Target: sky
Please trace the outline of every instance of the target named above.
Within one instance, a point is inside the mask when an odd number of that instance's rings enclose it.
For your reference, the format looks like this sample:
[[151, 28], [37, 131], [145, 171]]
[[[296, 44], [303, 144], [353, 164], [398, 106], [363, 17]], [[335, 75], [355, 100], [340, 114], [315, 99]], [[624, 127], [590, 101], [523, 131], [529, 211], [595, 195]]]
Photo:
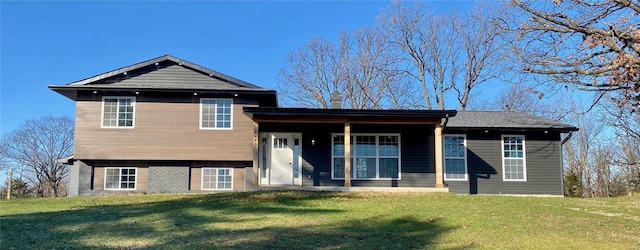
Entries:
[[[66, 84], [167, 54], [171, 55], [266, 88], [277, 89], [277, 73], [286, 65], [285, 59], [288, 53], [306, 45], [311, 39], [321, 37], [334, 41], [339, 33], [375, 24], [377, 15], [391, 3], [387, 1], [164, 1], [122, 1], [100, 2], [68, 1], [64, 2], [0, 1], [0, 134], [9, 133], [27, 120], [49, 115], [74, 117], [75, 107], [73, 101], [48, 89], [47, 85]], [[455, 9], [470, 9], [475, 3], [471, 1], [428, 1], [435, 13], [449, 12]]]

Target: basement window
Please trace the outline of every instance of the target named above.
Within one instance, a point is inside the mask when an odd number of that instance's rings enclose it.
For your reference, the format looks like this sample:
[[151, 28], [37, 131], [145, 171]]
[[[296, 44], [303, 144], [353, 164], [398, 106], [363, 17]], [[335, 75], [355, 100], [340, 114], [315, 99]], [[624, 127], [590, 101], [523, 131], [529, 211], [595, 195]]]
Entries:
[[202, 168], [202, 190], [233, 190], [233, 168]]
[[105, 169], [105, 190], [135, 190], [136, 188], [137, 172], [137, 168], [114, 168], [110, 167]]

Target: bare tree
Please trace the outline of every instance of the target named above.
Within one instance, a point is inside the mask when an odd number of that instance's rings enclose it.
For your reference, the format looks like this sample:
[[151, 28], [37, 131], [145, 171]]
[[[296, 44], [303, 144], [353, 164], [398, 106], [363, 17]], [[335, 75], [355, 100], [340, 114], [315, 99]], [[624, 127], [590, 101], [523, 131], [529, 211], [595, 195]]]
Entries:
[[[503, 73], [509, 64], [508, 47], [510, 38], [508, 33], [503, 32], [500, 25], [501, 20], [498, 18], [509, 14], [510, 9], [503, 5], [492, 5], [477, 5], [471, 13], [463, 16], [462, 20], [452, 24], [456, 28], [460, 38], [460, 55], [454, 68], [462, 73], [459, 79], [456, 79], [456, 73], [452, 74], [452, 78], [457, 82], [451, 85], [456, 92], [459, 105], [459, 110], [464, 111], [466, 110], [472, 90], [481, 84], [493, 79], [498, 79]], [[456, 17], [450, 19], [456, 22]]]
[[407, 90], [402, 81], [400, 72], [397, 68], [398, 60], [390, 53], [386, 41], [378, 29], [374, 28], [364, 28], [348, 33], [341, 34], [339, 38], [339, 46], [343, 79], [345, 88], [344, 92], [346, 101], [351, 108], [362, 109], [368, 109], [388, 107], [395, 108], [402, 108], [404, 104], [408, 103], [408, 96], [403, 94], [402, 91]]
[[358, 109], [403, 108], [413, 106], [411, 86], [401, 79], [400, 73], [397, 69], [397, 61], [388, 48], [386, 41], [377, 28], [363, 28], [352, 32], [345, 32], [340, 34], [338, 42], [334, 43], [323, 39], [314, 39], [306, 46], [289, 55], [287, 59], [289, 66], [281, 70], [279, 77], [280, 83], [278, 88], [288, 105], [307, 107], [324, 108], [330, 108], [330, 95], [336, 90], [344, 95], [345, 104], [350, 108]]
[[398, 56], [408, 63], [406, 73], [418, 82], [422, 90], [425, 105], [427, 109], [433, 109], [432, 98], [439, 109], [444, 109], [445, 92], [452, 87], [448, 78], [450, 72], [455, 51], [454, 41], [458, 35], [444, 17], [435, 15], [427, 11], [427, 7], [419, 2], [407, 2], [397, 1], [379, 15], [379, 23], [390, 42], [398, 52]]
[[339, 65], [339, 53], [334, 44], [324, 39], [318, 38], [312, 40], [309, 44], [288, 55], [287, 60], [289, 67], [281, 70], [279, 75], [280, 81], [279, 91], [286, 101], [292, 105], [305, 107], [326, 108], [330, 106], [329, 99], [332, 92], [338, 90], [343, 89], [341, 77], [341, 68]]
[[593, 118], [593, 114], [585, 114], [573, 113], [570, 119], [581, 129], [574, 133], [570, 140], [564, 147], [564, 160], [566, 164], [566, 172], [576, 174], [582, 182], [583, 189], [588, 197], [594, 194], [595, 187], [594, 172], [595, 158], [601, 158], [602, 155], [597, 156], [600, 148], [601, 138], [599, 137], [603, 129], [603, 125]]
[[540, 1], [526, 0], [513, 0], [514, 4], [523, 12], [527, 19], [523, 22], [517, 22], [516, 30], [520, 37], [516, 54], [524, 64], [524, 71], [544, 76], [557, 83], [575, 85], [582, 89], [603, 92], [614, 92], [619, 104], [632, 106], [636, 112], [640, 107], [640, 20], [637, 16], [640, 12], [640, 5], [637, 1], [623, 0], [593, 1], [569, 0]]
[[2, 138], [3, 158], [9, 159], [31, 170], [34, 183], [38, 188], [38, 192], [42, 192], [47, 189], [51, 193], [44, 193], [48, 196], [59, 196], [64, 189], [64, 180], [68, 174], [68, 169], [62, 164], [58, 162], [58, 160], [71, 155], [73, 151], [73, 145], [74, 123], [72, 119], [68, 117], [57, 117], [48, 116], [38, 119], [28, 120], [17, 129], [6, 135]]
[[435, 106], [439, 109], [445, 109], [445, 100], [449, 92], [454, 91], [461, 111], [466, 109], [473, 89], [479, 85], [500, 75], [506, 58], [505, 54], [508, 42], [503, 38], [496, 16], [500, 16], [507, 9], [495, 5], [477, 6], [471, 14], [462, 14], [436, 15], [427, 11], [427, 7], [419, 2], [410, 2], [396, 1], [378, 17], [379, 23], [390, 42], [397, 51], [398, 56], [405, 61], [406, 73], [420, 85], [427, 110]]

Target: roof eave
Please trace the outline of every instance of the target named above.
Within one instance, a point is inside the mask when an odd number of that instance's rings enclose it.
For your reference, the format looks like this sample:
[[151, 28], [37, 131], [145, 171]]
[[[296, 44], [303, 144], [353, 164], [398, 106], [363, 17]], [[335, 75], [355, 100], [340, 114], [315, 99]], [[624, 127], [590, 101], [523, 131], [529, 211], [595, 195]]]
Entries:
[[124, 88], [120, 87], [119, 88], [109, 87], [102, 87], [93, 85], [91, 86], [53, 85], [48, 85], [48, 88], [73, 100], [77, 100], [77, 91], [124, 91], [133, 92], [137, 91], [154, 92], [179, 93], [186, 93], [191, 92], [203, 94], [208, 93], [219, 93], [223, 94], [228, 93], [256, 94], [275, 95], [277, 91], [263, 88], [255, 89], [210, 89], [188, 88], [179, 89], [173, 88], [154, 88], [134, 87], [136, 88], [128, 87]]
[[244, 107], [244, 113], [264, 115], [280, 115], [303, 116], [328, 116], [343, 115], [357, 117], [373, 117], [377, 116], [392, 117], [426, 117], [441, 118], [454, 116], [458, 112], [454, 110], [373, 110], [351, 109], [322, 109], [318, 108], [314, 109], [308, 108], [286, 108]]
[[447, 128], [455, 130], [502, 130], [513, 131], [517, 130], [536, 131], [546, 131], [544, 130], [553, 131], [557, 131], [562, 133], [566, 133], [580, 130], [579, 128], [571, 126], [563, 127], [490, 127], [486, 126], [472, 127], [466, 126], [462, 127], [454, 126], [447, 126]]

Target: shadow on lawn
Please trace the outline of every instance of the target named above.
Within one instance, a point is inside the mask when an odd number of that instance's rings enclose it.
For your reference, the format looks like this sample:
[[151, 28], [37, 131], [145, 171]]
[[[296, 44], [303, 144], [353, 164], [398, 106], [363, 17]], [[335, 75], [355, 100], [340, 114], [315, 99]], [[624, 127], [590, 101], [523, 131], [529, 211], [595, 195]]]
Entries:
[[179, 199], [158, 202], [100, 206], [92, 206], [80, 209], [55, 212], [48, 212], [6, 216], [1, 219], [1, 244], [3, 249], [43, 248], [47, 249], [60, 248], [175, 248], [294, 249], [336, 248], [349, 249], [357, 248], [372, 249], [400, 249], [423, 248], [433, 244], [438, 236], [453, 229], [445, 225], [437, 218], [418, 218], [411, 216], [399, 216], [388, 218], [373, 215], [365, 217], [349, 215], [350, 211], [343, 208], [334, 208], [330, 205], [314, 206], [307, 202], [329, 202], [336, 200], [355, 202], [366, 197], [342, 193], [289, 191], [285, 192], [261, 192], [229, 193], [189, 196]]

